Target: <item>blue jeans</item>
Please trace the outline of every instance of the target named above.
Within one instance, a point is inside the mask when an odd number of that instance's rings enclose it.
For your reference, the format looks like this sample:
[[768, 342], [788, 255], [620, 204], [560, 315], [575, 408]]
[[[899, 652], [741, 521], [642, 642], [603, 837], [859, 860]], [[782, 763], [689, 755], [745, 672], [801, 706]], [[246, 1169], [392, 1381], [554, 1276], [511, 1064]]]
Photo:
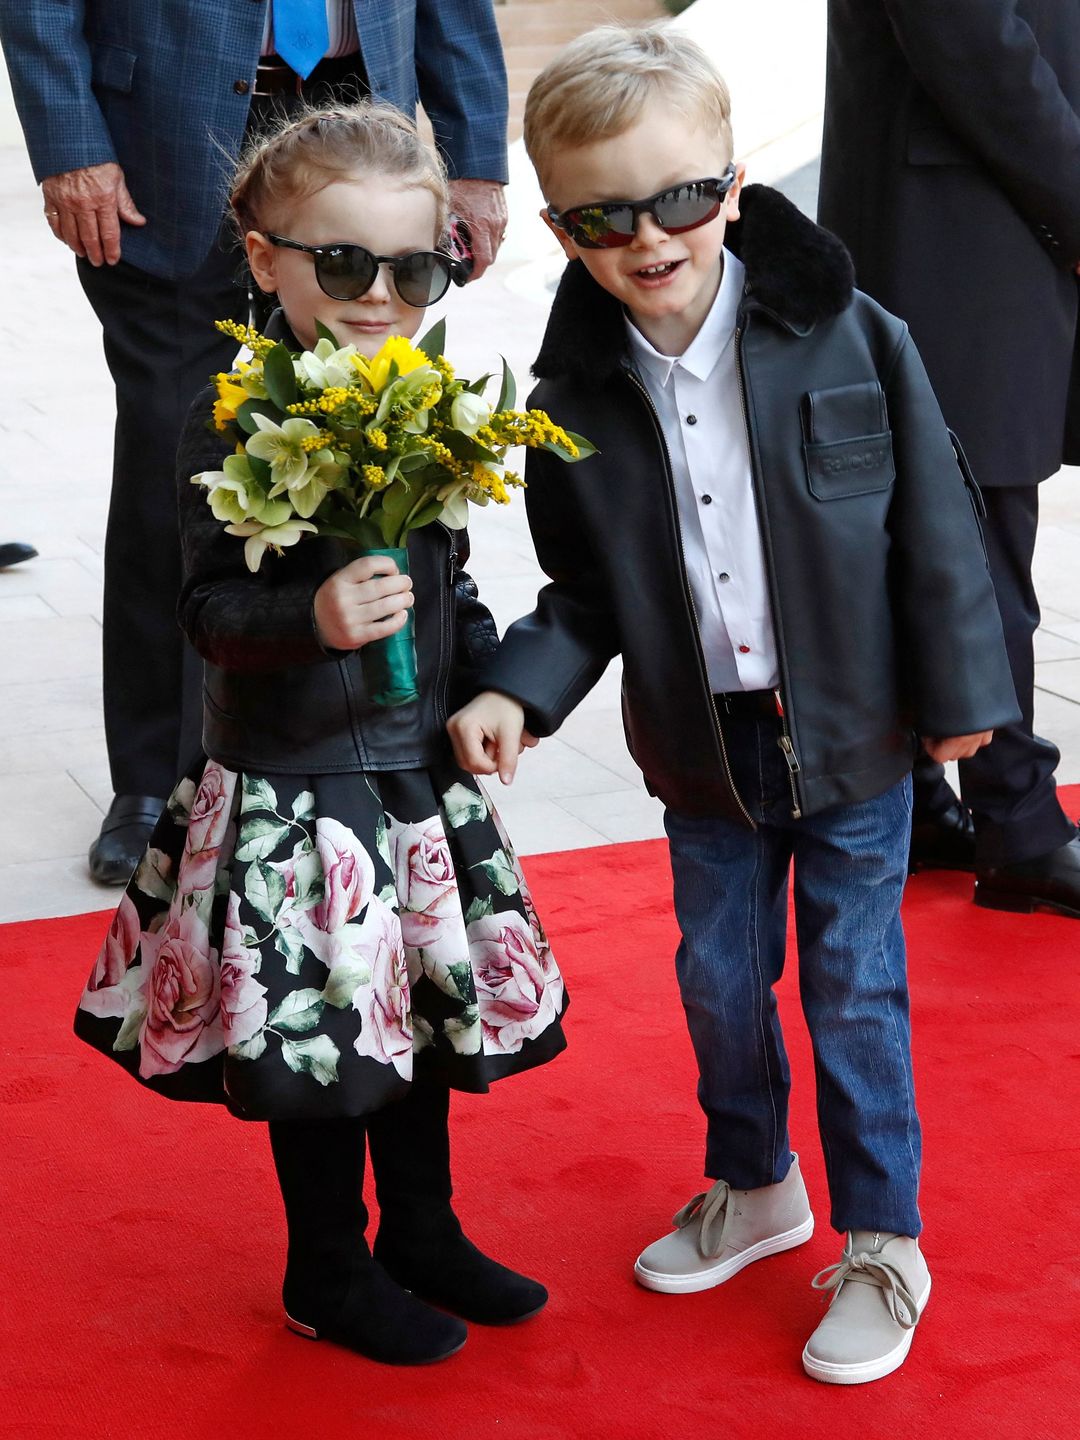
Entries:
[[682, 935], [675, 963], [700, 1077], [697, 1095], [707, 1118], [706, 1174], [744, 1190], [782, 1181], [791, 1163], [787, 1118], [790, 1074], [772, 988], [784, 971], [788, 878], [792, 861], [801, 1000], [814, 1051], [818, 1118], [836, 1229], [884, 1230], [916, 1236], [922, 1228], [917, 1205], [921, 1142], [913, 1085], [904, 941], [899, 912], [906, 876], [911, 814], [911, 778], [872, 799], [795, 821], [788, 772], [778, 745], [779, 721], [732, 717], [723, 724], [734, 781], [758, 828], [753, 830], [723, 819], [667, 813], [676, 913]]

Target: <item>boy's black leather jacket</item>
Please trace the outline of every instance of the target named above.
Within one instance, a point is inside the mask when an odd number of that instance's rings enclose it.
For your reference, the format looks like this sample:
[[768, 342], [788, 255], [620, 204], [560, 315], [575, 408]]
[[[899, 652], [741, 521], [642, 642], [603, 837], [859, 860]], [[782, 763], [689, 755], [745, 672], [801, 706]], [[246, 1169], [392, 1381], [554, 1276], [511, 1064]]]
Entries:
[[[374, 706], [367, 697], [358, 652], [327, 652], [318, 640], [312, 610], [316, 589], [329, 574], [354, 557], [341, 542], [310, 535], [278, 556], [268, 551], [254, 576], [245, 568], [243, 540], [228, 534], [207, 505], [204, 488], [190, 484], [191, 475], [219, 468], [230, 446], [205, 426], [216, 392], [208, 386], [193, 403], [178, 452], [178, 490], [184, 574], [178, 614], [182, 628], [205, 661], [203, 746], [208, 755], [231, 768], [288, 773], [309, 773], [420, 768], [449, 755], [446, 715], [472, 693], [471, 667], [498, 647], [495, 625], [463, 567], [469, 555], [467, 535], [435, 523], [410, 534], [408, 549], [414, 592], [420, 700], [394, 709]], [[266, 329], [296, 349], [301, 348], [279, 323]]]
[[[982, 500], [962, 469], [906, 326], [854, 289], [850, 261], [842, 245], [774, 191], [756, 185], [742, 192], [742, 220], [728, 227], [726, 242], [747, 267], [735, 342], [777, 638], [795, 812], [806, 815], [880, 794], [911, 768], [915, 732], [933, 737], [974, 733], [1020, 719], [976, 515]], [[542, 736], [554, 731], [618, 653], [624, 658], [623, 707], [628, 744], [652, 791], [675, 811], [749, 819], [730, 781], [718, 708], [712, 703], [684, 562], [669, 460], [655, 409], [629, 362], [622, 308], [576, 262], [570, 263], [561, 283], [535, 373], [541, 380], [529, 401], [598, 445], [600, 454], [570, 467], [538, 450], [529, 454], [526, 499], [537, 554], [550, 580], [533, 613], [514, 624], [484, 675], [485, 684], [522, 700], [530, 729]]]

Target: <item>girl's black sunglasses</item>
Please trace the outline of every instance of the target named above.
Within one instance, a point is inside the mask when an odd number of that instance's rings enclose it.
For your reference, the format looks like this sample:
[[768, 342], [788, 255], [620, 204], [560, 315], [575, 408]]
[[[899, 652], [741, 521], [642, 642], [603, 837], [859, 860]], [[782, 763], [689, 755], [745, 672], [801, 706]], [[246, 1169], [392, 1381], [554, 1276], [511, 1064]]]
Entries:
[[725, 197], [735, 182], [736, 172], [733, 164], [729, 164], [723, 176], [683, 182], [640, 201], [612, 201], [576, 206], [559, 213], [549, 207], [548, 216], [552, 224], [564, 230], [576, 244], [583, 248], [607, 248], [629, 245], [634, 238], [639, 217], [647, 213], [666, 234], [679, 234], [706, 224], [719, 214]]
[[388, 265], [398, 294], [407, 305], [419, 308], [430, 306], [443, 298], [452, 280], [463, 285], [468, 276], [461, 261], [443, 253], [418, 251], [398, 256], [377, 255], [358, 244], [338, 243], [316, 246], [305, 244], [268, 232], [266, 238], [274, 245], [297, 250], [312, 255], [317, 283], [322, 291], [332, 298], [346, 301], [356, 299], [367, 293], [375, 282], [380, 265]]

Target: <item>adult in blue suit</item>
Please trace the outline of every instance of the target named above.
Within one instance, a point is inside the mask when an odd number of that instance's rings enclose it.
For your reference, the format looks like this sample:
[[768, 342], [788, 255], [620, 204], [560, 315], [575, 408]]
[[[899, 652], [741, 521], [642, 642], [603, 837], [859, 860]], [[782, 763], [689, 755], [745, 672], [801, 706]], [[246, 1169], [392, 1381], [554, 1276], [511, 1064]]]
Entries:
[[125, 883], [175, 778], [199, 743], [201, 668], [179, 633], [174, 614], [179, 577], [174, 471], [175, 446], [190, 399], [210, 373], [227, 365], [236, 346], [213, 331], [214, 318], [247, 316], [246, 281], [223, 219], [229, 164], [249, 128], [298, 96], [317, 100], [371, 93], [412, 115], [420, 99], [449, 166], [454, 209], [470, 223], [478, 276], [494, 258], [505, 224], [507, 94], [504, 64], [490, 0], [21, 0], [0, 7], [0, 37], [25, 138], [51, 232], [74, 251], [83, 288], [103, 327], [105, 352], [118, 395], [113, 478], [105, 551], [103, 682], [105, 732], [115, 798], [89, 854], [91, 874], [102, 883]]

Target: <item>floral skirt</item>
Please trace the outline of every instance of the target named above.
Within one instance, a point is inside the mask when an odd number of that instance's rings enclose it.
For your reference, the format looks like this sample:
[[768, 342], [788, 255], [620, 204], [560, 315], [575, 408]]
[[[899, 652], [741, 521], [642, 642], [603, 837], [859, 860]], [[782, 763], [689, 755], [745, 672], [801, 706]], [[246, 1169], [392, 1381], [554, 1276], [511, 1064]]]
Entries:
[[176, 1099], [218, 1102], [247, 1119], [320, 1118], [365, 1114], [404, 1094], [419, 1067], [431, 1067], [457, 1089], [484, 1092], [492, 1080], [545, 1062], [563, 1049], [564, 987], [518, 863], [491, 803], [474, 778], [448, 764], [423, 770], [308, 776], [237, 773], [205, 759], [173, 791], [115, 916], [76, 1013], [75, 1032], [150, 1087]]

